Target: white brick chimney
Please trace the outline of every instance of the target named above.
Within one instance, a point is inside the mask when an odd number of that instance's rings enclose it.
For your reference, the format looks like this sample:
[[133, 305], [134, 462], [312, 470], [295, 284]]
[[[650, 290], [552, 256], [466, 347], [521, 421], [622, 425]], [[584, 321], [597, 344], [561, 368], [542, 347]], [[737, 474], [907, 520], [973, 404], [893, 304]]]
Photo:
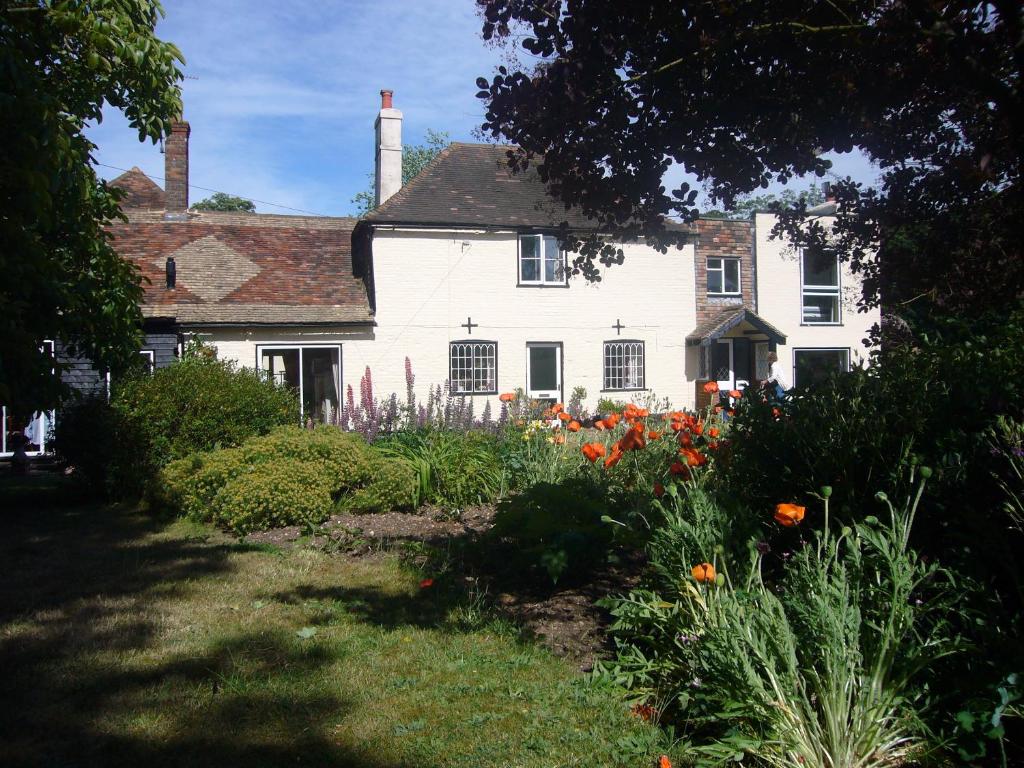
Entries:
[[376, 145], [375, 188], [375, 202], [378, 207], [396, 193], [402, 187], [402, 141], [401, 132], [403, 116], [400, 110], [393, 108], [392, 101], [393, 91], [381, 89], [382, 105], [375, 122]]

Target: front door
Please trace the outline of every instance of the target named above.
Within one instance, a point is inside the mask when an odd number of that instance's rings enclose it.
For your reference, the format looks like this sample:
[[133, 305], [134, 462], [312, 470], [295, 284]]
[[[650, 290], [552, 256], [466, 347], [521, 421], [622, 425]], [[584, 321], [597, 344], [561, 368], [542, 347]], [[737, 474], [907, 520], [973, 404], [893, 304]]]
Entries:
[[735, 389], [735, 375], [733, 339], [719, 339], [711, 349], [711, 371], [710, 378], [717, 381], [720, 390], [726, 392]]
[[561, 394], [562, 385], [561, 376], [561, 344], [555, 343], [527, 343], [527, 396], [532, 399], [541, 400], [557, 401], [562, 399]]

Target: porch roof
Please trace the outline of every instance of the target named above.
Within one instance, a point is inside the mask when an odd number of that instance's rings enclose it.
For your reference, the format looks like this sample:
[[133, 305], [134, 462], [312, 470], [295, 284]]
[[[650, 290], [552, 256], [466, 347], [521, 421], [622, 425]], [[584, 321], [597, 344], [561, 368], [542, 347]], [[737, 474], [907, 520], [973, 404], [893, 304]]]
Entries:
[[745, 322], [754, 327], [755, 330], [768, 336], [769, 340], [777, 344], [786, 344], [786, 336], [780, 331], [748, 308], [740, 307], [724, 311], [700, 324], [686, 339], [688, 346], [708, 346], [734, 328]]

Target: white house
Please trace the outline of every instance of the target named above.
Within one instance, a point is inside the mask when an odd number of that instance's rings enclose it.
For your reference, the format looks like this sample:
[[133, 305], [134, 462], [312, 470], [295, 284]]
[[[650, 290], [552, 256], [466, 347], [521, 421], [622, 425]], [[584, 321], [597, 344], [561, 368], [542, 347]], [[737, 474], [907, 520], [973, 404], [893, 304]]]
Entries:
[[[165, 142], [166, 188], [162, 190], [135, 168], [112, 183], [125, 190], [127, 222], [111, 228], [117, 250], [137, 263], [148, 280], [144, 304], [146, 343], [141, 353], [154, 368], [168, 364], [187, 339], [197, 336], [215, 346], [220, 356], [261, 370], [300, 391], [306, 418], [330, 420], [369, 366], [378, 398], [405, 391], [405, 360], [409, 357], [421, 388], [445, 382], [474, 401], [478, 415], [488, 400], [496, 413], [498, 394], [520, 388], [535, 399], [564, 401], [580, 386], [591, 410], [602, 397], [623, 401], [665, 398], [676, 408], [692, 408], [706, 401], [702, 384], [713, 378], [727, 391], [766, 378], [768, 351], [775, 350], [789, 385], [805, 383], [826, 368], [844, 369], [866, 357], [863, 340], [879, 313], [856, 313], [857, 278], [847, 269], [769, 238], [774, 217], [761, 213], [746, 221], [703, 219], [687, 229], [687, 245], [662, 255], [642, 242], [623, 243], [625, 263], [604, 269], [600, 284], [565, 276], [566, 257], [552, 233], [565, 218], [578, 231], [592, 226], [549, 199], [535, 173], [512, 175], [505, 166], [506, 148], [487, 144], [452, 144], [406, 187], [401, 187], [401, 114], [385, 90], [376, 124], [378, 208], [363, 220], [194, 211], [188, 208], [188, 123], [177, 123]], [[67, 371], [82, 388], [103, 380], [80, 363]], [[4, 433], [25, 431], [25, 419], [11, 420], [4, 411]]]

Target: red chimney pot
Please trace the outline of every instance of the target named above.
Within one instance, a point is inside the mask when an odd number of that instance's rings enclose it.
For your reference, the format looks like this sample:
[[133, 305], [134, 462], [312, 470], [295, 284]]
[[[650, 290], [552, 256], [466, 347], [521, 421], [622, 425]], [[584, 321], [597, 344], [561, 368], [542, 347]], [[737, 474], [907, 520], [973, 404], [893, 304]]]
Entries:
[[382, 98], [382, 109], [389, 109], [393, 108], [392, 104], [393, 90], [381, 90], [380, 94]]

